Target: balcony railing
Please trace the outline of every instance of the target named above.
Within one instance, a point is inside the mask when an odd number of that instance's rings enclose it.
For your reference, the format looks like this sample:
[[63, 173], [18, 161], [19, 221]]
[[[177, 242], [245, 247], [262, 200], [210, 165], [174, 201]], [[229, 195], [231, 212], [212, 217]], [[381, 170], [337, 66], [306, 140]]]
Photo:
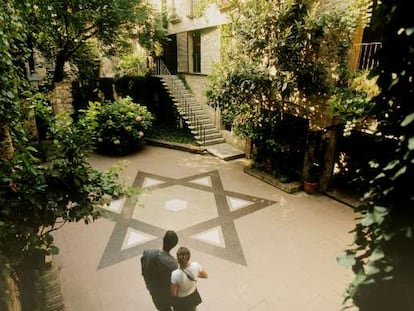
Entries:
[[372, 43], [367, 43], [355, 44], [353, 48], [356, 55], [358, 55], [358, 58], [355, 69], [360, 70], [370, 70], [376, 66], [378, 62], [378, 60], [374, 58], [377, 52], [381, 47], [381, 42], [370, 42]]

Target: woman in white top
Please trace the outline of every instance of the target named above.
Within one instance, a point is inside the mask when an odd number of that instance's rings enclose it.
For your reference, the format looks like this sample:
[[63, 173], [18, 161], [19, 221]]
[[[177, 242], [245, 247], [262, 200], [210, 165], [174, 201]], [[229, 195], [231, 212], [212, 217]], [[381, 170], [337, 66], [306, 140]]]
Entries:
[[207, 271], [198, 263], [189, 261], [191, 255], [189, 249], [185, 247], [180, 247], [177, 252], [177, 259], [179, 266], [179, 268], [173, 271], [171, 275], [171, 293], [174, 298], [175, 296], [174, 311], [195, 311], [197, 306], [202, 301], [197, 289], [197, 278], [207, 278], [208, 276]]

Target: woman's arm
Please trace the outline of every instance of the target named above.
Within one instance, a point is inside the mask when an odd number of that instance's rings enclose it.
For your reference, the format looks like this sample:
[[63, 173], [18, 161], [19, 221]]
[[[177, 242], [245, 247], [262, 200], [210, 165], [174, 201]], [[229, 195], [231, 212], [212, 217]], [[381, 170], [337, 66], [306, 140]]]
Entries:
[[201, 269], [198, 274], [198, 277], [201, 278], [208, 278], [208, 274], [206, 270], [205, 269]]
[[178, 285], [176, 284], [171, 283], [170, 292], [173, 297], [176, 297], [178, 292]]

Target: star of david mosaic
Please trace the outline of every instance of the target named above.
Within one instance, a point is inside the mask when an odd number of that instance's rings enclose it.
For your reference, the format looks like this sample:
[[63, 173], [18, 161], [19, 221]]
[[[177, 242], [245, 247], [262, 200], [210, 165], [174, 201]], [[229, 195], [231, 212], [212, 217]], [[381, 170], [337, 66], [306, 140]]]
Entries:
[[116, 223], [99, 264], [98, 270], [138, 256], [147, 248], [160, 248], [162, 244], [162, 238], [166, 230], [175, 230], [179, 237], [179, 245], [184, 245], [192, 249], [207, 253], [238, 264], [247, 265], [243, 251], [234, 222], [234, 220], [252, 213], [275, 203], [275, 201], [268, 200], [235, 192], [224, 190], [218, 170], [177, 179], [141, 172], [137, 174], [134, 185], [140, 187], [145, 190], [139, 199], [139, 203], [134, 203], [125, 199], [114, 201], [111, 205], [106, 207], [108, 218]]

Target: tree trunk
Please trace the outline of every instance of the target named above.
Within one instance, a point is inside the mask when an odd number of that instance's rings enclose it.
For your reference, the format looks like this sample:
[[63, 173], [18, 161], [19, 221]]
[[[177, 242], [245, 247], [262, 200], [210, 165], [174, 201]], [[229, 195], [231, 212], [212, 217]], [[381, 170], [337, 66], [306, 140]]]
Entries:
[[0, 276], [0, 293], [1, 291], [0, 308], [1, 310], [18, 311], [22, 310], [20, 302], [20, 297], [18, 288], [16, 282], [9, 276]]
[[1, 125], [0, 128], [0, 158], [2, 159], [9, 160], [12, 158], [14, 151], [13, 143], [11, 138], [9, 129], [7, 125]]
[[[20, 311], [21, 307], [19, 294], [18, 287], [16, 283], [10, 276], [0, 275], [0, 291], [1, 295], [0, 304], [0, 309], [4, 309], [12, 311]], [[9, 160], [13, 157], [14, 149], [12, 140], [10, 134], [9, 127], [5, 124], [0, 126], [0, 159]], [[3, 271], [4, 267], [4, 262], [0, 262], [0, 271]]]
[[328, 191], [333, 175], [334, 167], [336, 156], [338, 136], [338, 129], [335, 127], [330, 127], [325, 134], [326, 138], [326, 142], [324, 157], [324, 166], [322, 175], [320, 183], [320, 187], [322, 191]]
[[54, 73], [53, 82], [59, 82], [63, 81], [64, 75], [64, 67], [66, 60], [64, 52], [59, 52], [56, 57], [55, 68]]

